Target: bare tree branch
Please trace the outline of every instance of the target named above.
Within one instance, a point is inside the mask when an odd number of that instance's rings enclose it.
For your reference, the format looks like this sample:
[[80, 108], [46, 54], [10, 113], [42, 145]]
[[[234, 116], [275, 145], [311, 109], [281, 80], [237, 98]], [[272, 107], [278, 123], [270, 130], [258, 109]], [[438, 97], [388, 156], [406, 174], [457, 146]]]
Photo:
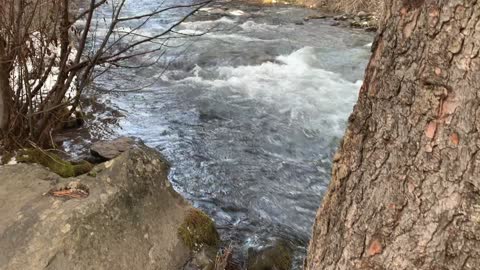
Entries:
[[[165, 7], [163, 1], [150, 11], [135, 16], [121, 16], [128, 0], [89, 0], [85, 9], [76, 14], [72, 13], [71, 0], [4, 0], [0, 6], [0, 106], [0, 139], [6, 140], [6, 144], [18, 146], [32, 142], [40, 146], [52, 147], [52, 133], [62, 128], [63, 123], [78, 109], [83, 91], [92, 80], [114, 68], [142, 68], [149, 67], [159, 62], [169, 48], [180, 46], [169, 41], [190, 37], [198, 37], [205, 33], [186, 34], [175, 31], [177, 27], [201, 8], [209, 4], [211, 0], [190, 4], [182, 4]], [[140, 32], [153, 18], [174, 10], [180, 10], [184, 15], [160, 32], [149, 35]], [[151, 60], [138, 64], [133, 64], [128, 61], [146, 55], [152, 55]], [[106, 27], [105, 32], [99, 33], [102, 17]], [[83, 28], [78, 33], [76, 26], [82, 24]], [[124, 30], [124, 26], [131, 26], [130, 30]], [[164, 71], [157, 76], [157, 81], [162, 75]], [[102, 14], [109, 14], [109, 20]], [[106, 64], [105, 68], [98, 67]]]

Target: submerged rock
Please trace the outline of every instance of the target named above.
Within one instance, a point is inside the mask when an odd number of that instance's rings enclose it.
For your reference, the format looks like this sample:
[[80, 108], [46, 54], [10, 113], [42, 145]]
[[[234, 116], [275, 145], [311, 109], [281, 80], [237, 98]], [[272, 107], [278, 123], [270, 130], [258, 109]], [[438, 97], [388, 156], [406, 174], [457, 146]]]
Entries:
[[0, 269], [10, 270], [47, 269], [53, 270], [76, 269], [166, 269], [170, 270], [181, 269], [190, 258], [191, 252], [178, 233], [179, 229], [193, 210], [191, 205], [175, 192], [167, 178], [169, 165], [156, 151], [140, 145], [127, 151], [113, 160], [96, 166], [88, 175], [65, 179], [37, 164], [20, 164], [0, 167]]
[[121, 137], [115, 140], [105, 141], [100, 141], [93, 144], [90, 149], [91, 154], [96, 157], [105, 160], [110, 160], [118, 156], [131, 148], [135, 145], [134, 139], [127, 137]]

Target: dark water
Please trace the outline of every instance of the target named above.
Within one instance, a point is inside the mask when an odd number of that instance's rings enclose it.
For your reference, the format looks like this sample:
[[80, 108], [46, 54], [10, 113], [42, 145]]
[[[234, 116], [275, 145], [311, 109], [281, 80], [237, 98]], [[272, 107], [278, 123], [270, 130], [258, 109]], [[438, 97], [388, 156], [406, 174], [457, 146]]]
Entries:
[[[170, 42], [171, 48], [157, 65], [144, 69], [114, 70], [99, 80], [98, 87], [102, 89], [133, 89], [144, 86], [142, 91], [104, 96], [104, 101], [125, 111], [127, 116], [121, 120], [117, 134], [139, 137], [163, 153], [173, 164], [170, 178], [176, 189], [214, 218], [225, 243], [231, 243], [244, 252], [249, 248], [265, 245], [278, 238], [288, 241], [295, 250], [297, 267], [304, 256], [315, 214], [329, 180], [332, 155], [344, 130], [346, 121], [356, 99], [368, 58], [372, 36], [363, 32], [330, 26], [328, 21], [312, 20], [302, 25], [295, 24], [313, 11], [292, 7], [272, 7], [234, 6], [230, 3], [227, 12], [212, 8], [204, 9], [194, 17], [177, 28], [178, 35], [208, 33], [204, 35]], [[147, 34], [159, 32], [177, 19], [181, 12], [177, 11], [151, 21], [141, 32]], [[139, 0], [127, 6], [126, 12], [136, 14], [156, 7], [158, 2], [153, 0]], [[148, 58], [141, 58], [133, 60], [140, 63]]]

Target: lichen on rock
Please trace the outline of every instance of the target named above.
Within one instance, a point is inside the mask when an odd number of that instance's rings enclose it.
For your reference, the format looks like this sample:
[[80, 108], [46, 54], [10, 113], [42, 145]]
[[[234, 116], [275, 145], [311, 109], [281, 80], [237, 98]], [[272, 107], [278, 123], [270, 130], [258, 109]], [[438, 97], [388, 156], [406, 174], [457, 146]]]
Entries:
[[178, 233], [181, 238], [186, 246], [187, 246], [192, 250], [200, 250], [202, 246], [206, 245], [214, 247], [218, 246], [220, 239], [214, 223], [207, 215], [200, 210], [193, 208], [188, 211], [184, 221], [178, 229]]

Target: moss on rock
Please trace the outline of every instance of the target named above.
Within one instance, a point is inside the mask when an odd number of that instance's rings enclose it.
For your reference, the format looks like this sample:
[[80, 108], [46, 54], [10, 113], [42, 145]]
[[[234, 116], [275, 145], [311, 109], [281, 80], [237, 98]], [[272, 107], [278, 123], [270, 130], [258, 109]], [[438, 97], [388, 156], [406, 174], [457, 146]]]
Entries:
[[55, 173], [65, 178], [77, 176], [89, 172], [93, 167], [93, 165], [86, 161], [83, 161], [77, 164], [73, 164], [60, 158], [59, 156], [39, 149], [25, 149], [20, 151], [17, 158], [18, 162], [29, 163], [36, 163], [44, 166], [48, 168]]
[[179, 235], [185, 244], [192, 250], [198, 250], [205, 245], [214, 247], [218, 246], [220, 239], [218, 233], [216, 229], [213, 221], [203, 212], [197, 209], [189, 209], [184, 221], [177, 231]]
[[73, 164], [75, 175], [80, 175], [88, 173], [92, 170], [94, 166], [89, 162], [83, 160], [75, 164]]
[[252, 270], [277, 269], [280, 270], [288, 270], [292, 269], [292, 251], [285, 242], [281, 241], [277, 241], [271, 246], [258, 251], [251, 250], [249, 251], [247, 265], [247, 269]]

